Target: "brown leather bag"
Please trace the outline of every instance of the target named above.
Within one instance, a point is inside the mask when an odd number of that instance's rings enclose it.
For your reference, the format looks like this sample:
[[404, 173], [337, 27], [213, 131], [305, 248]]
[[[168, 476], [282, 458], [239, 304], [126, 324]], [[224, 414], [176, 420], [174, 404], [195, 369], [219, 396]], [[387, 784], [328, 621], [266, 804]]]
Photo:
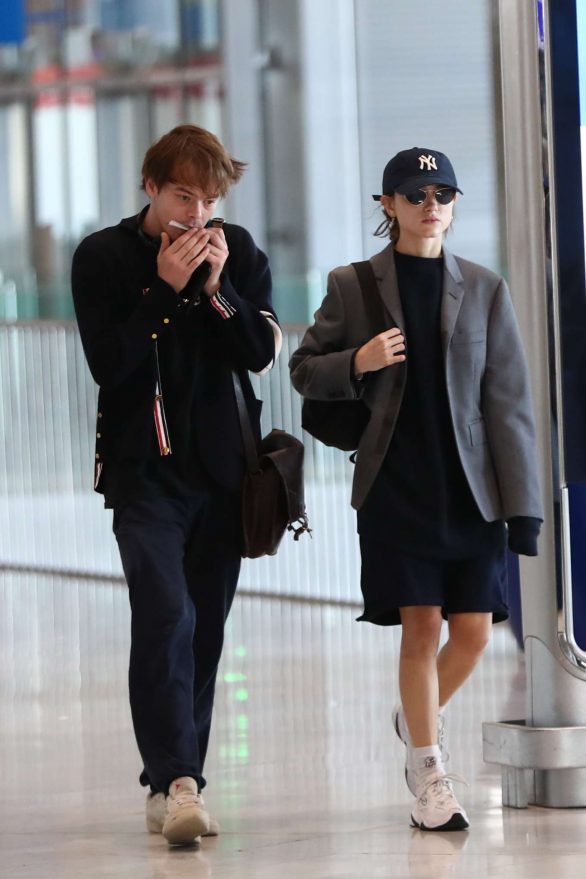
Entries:
[[254, 438], [239, 376], [233, 371], [233, 382], [243, 440], [247, 468], [242, 485], [242, 557], [253, 558], [275, 554], [286, 530], [293, 531], [296, 542], [304, 531], [310, 533], [304, 500], [304, 482], [303, 477], [304, 447], [302, 441], [280, 429], [274, 429], [262, 439], [258, 448]]

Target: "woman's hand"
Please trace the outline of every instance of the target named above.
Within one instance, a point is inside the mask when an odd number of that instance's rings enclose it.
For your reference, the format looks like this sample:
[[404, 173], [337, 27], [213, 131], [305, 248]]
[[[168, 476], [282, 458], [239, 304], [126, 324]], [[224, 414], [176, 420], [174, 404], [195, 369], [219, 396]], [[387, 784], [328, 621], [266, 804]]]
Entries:
[[354, 361], [354, 368], [357, 375], [369, 372], [377, 371], [387, 366], [401, 362], [406, 359], [404, 352], [405, 350], [404, 338], [399, 328], [394, 327], [374, 337], [366, 343], [357, 351]]

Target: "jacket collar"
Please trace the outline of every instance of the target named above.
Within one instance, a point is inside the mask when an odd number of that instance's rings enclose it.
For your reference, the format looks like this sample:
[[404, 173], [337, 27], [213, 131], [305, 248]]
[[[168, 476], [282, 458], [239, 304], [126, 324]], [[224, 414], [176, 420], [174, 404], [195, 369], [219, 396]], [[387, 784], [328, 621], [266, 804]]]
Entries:
[[375, 276], [379, 282], [381, 297], [394, 322], [399, 328], [404, 329], [404, 317], [398, 287], [393, 251], [393, 245], [389, 244], [383, 250], [371, 257], [371, 262]]
[[454, 255], [443, 247], [444, 265], [443, 292], [441, 312], [441, 323], [442, 345], [446, 353], [452, 337], [464, 295], [464, 284], [461, 272], [456, 259]]
[[148, 210], [148, 204], [139, 213], [121, 220], [119, 224], [122, 227], [127, 228], [135, 232], [139, 232], [145, 215]]
[[[456, 257], [443, 245], [442, 252], [444, 263], [443, 286], [443, 293], [441, 315], [441, 329], [443, 346], [446, 351], [452, 336], [461, 305], [464, 293], [464, 285], [462, 275]], [[396, 274], [393, 249], [393, 245], [389, 244], [381, 251], [373, 256], [370, 260], [376, 277], [379, 282], [381, 297], [397, 326], [404, 330], [404, 316], [401, 304]]]
[[119, 226], [137, 234], [144, 244], [157, 250], [158, 251], [160, 247], [160, 237], [155, 238], [145, 233], [142, 227], [143, 220], [148, 210], [148, 204], [138, 214], [125, 218], [120, 221]]

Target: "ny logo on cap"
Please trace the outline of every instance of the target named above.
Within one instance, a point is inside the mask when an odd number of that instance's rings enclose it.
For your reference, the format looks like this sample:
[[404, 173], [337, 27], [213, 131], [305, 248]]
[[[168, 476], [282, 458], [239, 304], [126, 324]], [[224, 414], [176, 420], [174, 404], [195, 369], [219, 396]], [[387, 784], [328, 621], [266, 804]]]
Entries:
[[437, 167], [435, 158], [432, 154], [426, 155], [428, 156], [422, 155], [418, 157], [420, 164], [420, 170], [424, 170], [425, 167], [429, 171], [433, 170], [437, 170]]

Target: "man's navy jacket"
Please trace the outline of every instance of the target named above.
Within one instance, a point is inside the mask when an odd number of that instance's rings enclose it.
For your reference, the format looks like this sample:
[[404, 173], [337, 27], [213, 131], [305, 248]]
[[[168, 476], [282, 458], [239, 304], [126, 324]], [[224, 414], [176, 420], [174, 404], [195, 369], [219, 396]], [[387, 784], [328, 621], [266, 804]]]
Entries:
[[[95, 489], [101, 491], [102, 474], [111, 462], [138, 461], [154, 456], [188, 454], [187, 444], [194, 440], [199, 461], [217, 484], [231, 491], [239, 488], [244, 470], [244, 454], [231, 374], [232, 368], [239, 372], [255, 434], [260, 432], [260, 402], [255, 399], [247, 372], [263, 373], [273, 366], [280, 344], [280, 332], [271, 301], [271, 278], [267, 260], [244, 227], [225, 223], [224, 228], [229, 254], [219, 290], [211, 299], [200, 291], [210, 270], [202, 266], [179, 295], [157, 275], [158, 242], [149, 239], [139, 230], [143, 213], [84, 238], [74, 254], [72, 269], [73, 298], [83, 346], [92, 376], [99, 386], [96, 440]], [[184, 389], [186, 379], [189, 385], [190, 412], [186, 414]]]

